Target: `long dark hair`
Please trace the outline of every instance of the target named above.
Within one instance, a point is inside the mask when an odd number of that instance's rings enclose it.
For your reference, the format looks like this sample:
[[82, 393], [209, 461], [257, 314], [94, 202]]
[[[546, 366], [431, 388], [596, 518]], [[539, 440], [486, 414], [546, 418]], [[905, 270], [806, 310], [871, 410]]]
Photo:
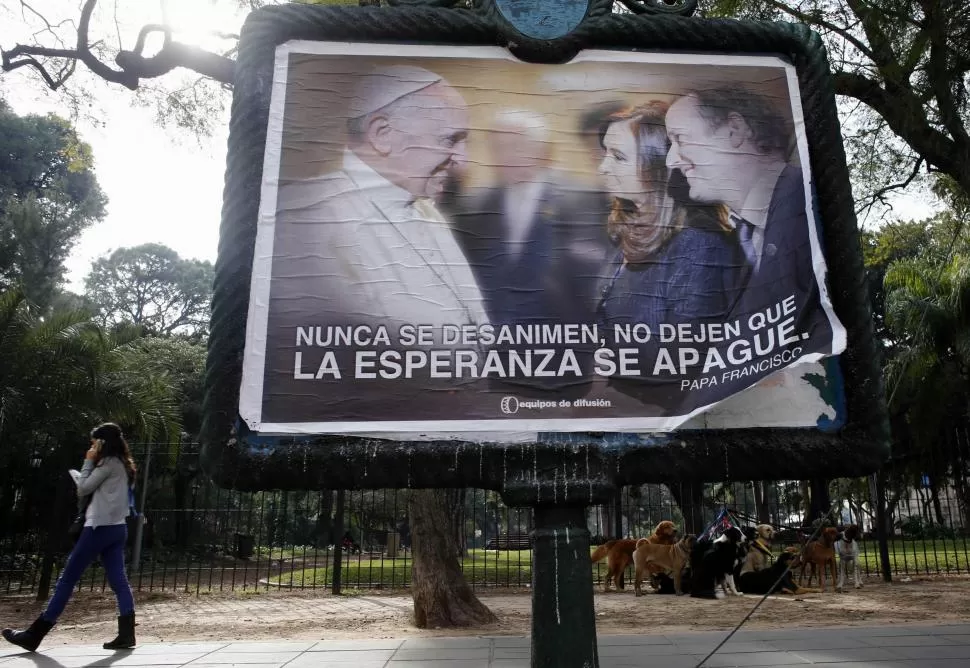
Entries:
[[636, 141], [637, 153], [637, 170], [646, 200], [639, 208], [631, 201], [615, 197], [608, 221], [608, 230], [611, 237], [619, 246], [626, 260], [632, 263], [646, 262], [684, 225], [684, 211], [673, 202], [667, 191], [669, 175], [666, 158], [670, 143], [667, 137], [664, 121], [668, 105], [658, 100], [611, 115], [610, 123], [629, 123]]
[[130, 486], [134, 482], [137, 470], [132, 458], [129, 447], [119, 426], [113, 423], [103, 423], [91, 431], [91, 438], [101, 441], [101, 447], [95, 462], [96, 466], [106, 457], [114, 456], [121, 460], [125, 468]]
[[675, 235], [687, 225], [727, 232], [727, 209], [722, 206], [699, 205], [689, 199], [689, 187], [683, 174], [678, 170], [670, 171], [665, 162], [671, 145], [666, 132], [665, 118], [669, 104], [657, 100], [611, 115], [610, 123], [629, 123], [635, 137], [637, 149], [637, 170], [646, 200], [639, 208], [632, 201], [614, 197], [608, 224], [609, 237], [618, 245], [628, 263], [646, 263]]

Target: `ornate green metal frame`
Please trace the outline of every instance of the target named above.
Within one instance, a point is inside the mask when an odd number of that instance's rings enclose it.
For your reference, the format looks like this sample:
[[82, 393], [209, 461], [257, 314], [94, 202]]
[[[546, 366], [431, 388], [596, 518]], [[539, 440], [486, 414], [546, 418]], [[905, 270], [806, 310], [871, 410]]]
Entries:
[[[690, 18], [697, 2], [623, 1], [633, 14], [613, 14], [610, 0], [589, 0], [584, 17], [572, 31], [553, 40], [527, 37], [528, 25], [501, 12], [516, 0], [476, 0], [473, 9], [454, 8], [455, 0], [391, 0], [392, 7], [274, 5], [250, 14], [240, 40], [230, 131], [228, 168], [213, 303], [204, 426], [204, 465], [221, 485], [242, 489], [294, 489], [418, 487], [477, 487], [501, 490], [509, 503], [524, 505], [586, 505], [607, 499], [619, 485], [648, 482], [774, 479], [864, 475], [873, 472], [889, 454], [889, 429], [848, 173], [825, 48], [819, 35], [802, 25]], [[846, 419], [840, 429], [826, 433], [815, 429], [759, 429], [682, 432], [651, 438], [598, 434], [574, 434], [522, 446], [494, 443], [394, 442], [344, 436], [272, 437], [248, 432], [237, 415], [258, 205], [271, 87], [275, 47], [294, 39], [504, 46], [522, 61], [565, 63], [583, 49], [687, 51], [696, 53], [777, 54], [793, 62], [798, 75], [834, 308], [848, 331], [848, 349], [837, 361], [844, 379]]]

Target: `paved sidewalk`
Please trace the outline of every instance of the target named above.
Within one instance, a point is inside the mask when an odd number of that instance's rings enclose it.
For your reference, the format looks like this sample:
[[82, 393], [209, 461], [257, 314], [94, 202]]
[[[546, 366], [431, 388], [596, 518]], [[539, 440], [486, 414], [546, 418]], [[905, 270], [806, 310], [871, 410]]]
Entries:
[[[198, 642], [147, 644], [127, 652], [108, 652], [97, 646], [56, 647], [33, 654], [18, 652], [10, 645], [0, 646], [0, 668], [72, 668], [113, 666], [219, 668], [237, 665], [247, 668], [529, 668], [529, 639], [515, 636], [404, 639], [365, 641]], [[890, 625], [878, 627], [844, 627], [832, 629], [741, 631], [704, 665], [711, 668], [816, 665], [832, 668], [926, 668], [970, 666], [970, 623], [929, 626]], [[693, 668], [727, 633], [718, 632], [655, 635], [603, 636], [598, 641], [601, 668]]]

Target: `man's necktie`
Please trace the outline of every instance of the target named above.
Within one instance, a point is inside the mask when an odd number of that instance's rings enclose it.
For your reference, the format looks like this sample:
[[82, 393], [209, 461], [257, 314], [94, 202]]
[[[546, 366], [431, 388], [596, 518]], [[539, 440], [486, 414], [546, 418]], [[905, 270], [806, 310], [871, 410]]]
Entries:
[[736, 215], [731, 215], [731, 219], [737, 230], [741, 248], [752, 270], [757, 270], [758, 259], [754, 244], [753, 237], [755, 228], [753, 224], [741, 217]]

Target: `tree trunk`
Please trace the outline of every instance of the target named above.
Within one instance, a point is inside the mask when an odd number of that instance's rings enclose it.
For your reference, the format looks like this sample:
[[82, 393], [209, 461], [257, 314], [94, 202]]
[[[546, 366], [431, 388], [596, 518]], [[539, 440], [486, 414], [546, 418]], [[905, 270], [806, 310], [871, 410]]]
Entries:
[[454, 537], [455, 552], [459, 559], [467, 555], [467, 544], [465, 526], [465, 506], [466, 490], [462, 489], [457, 489], [453, 490], [445, 490], [442, 492], [447, 503], [452, 530], [451, 532]]
[[801, 499], [801, 507], [803, 515], [802, 526], [810, 526], [813, 518], [811, 511], [811, 494], [809, 481], [805, 480], [799, 480], [799, 488]]
[[598, 523], [596, 534], [605, 538], [619, 538], [622, 536], [614, 536], [612, 529], [615, 523], [613, 516], [613, 507], [609, 504], [597, 505]]
[[765, 502], [765, 489], [763, 481], [753, 481], [753, 493], [757, 519], [760, 524], [766, 524], [770, 523], [770, 514], [769, 509]]
[[958, 508], [959, 526], [966, 527], [970, 521], [970, 485], [967, 484], [970, 477], [967, 473], [966, 468], [963, 464], [962, 459], [958, 458], [954, 463], [954, 473], [952, 478], [954, 482], [955, 491], [958, 502]]
[[684, 520], [683, 534], [700, 534], [706, 527], [703, 504], [703, 483], [698, 482], [668, 483], [671, 494], [681, 510]]
[[175, 510], [174, 519], [175, 544], [180, 548], [184, 548], [188, 545], [188, 541], [190, 533], [189, 520], [190, 513], [187, 507], [187, 499], [189, 491], [190, 480], [176, 471], [174, 476], [173, 485], [173, 506]]
[[809, 482], [811, 497], [810, 504], [810, 509], [809, 524], [819, 518], [827, 516], [832, 504], [829, 492], [829, 481], [826, 479], [811, 479]]
[[412, 536], [412, 593], [414, 604], [414, 620], [417, 628], [442, 628], [483, 625], [497, 621], [495, 615], [479, 601], [464, 578], [455, 550], [455, 539], [448, 491], [438, 490], [414, 490], [411, 495], [409, 506]]
[[930, 493], [934, 512], [936, 516], [936, 523], [940, 526], [946, 526], [946, 523], [942, 507], [939, 491], [938, 478], [934, 475], [930, 480]]
[[783, 518], [781, 507], [781, 503], [779, 497], [779, 492], [778, 483], [774, 481], [767, 482], [762, 481], [762, 487], [766, 509], [768, 513], [769, 522], [776, 526], [783, 525], [787, 525], [790, 521], [787, 508], [785, 509]]
[[333, 535], [333, 520], [332, 516], [333, 508], [333, 492], [330, 490], [322, 490], [320, 493], [320, 502], [314, 532], [314, 541], [316, 547], [326, 547], [335, 543], [335, 538]]

